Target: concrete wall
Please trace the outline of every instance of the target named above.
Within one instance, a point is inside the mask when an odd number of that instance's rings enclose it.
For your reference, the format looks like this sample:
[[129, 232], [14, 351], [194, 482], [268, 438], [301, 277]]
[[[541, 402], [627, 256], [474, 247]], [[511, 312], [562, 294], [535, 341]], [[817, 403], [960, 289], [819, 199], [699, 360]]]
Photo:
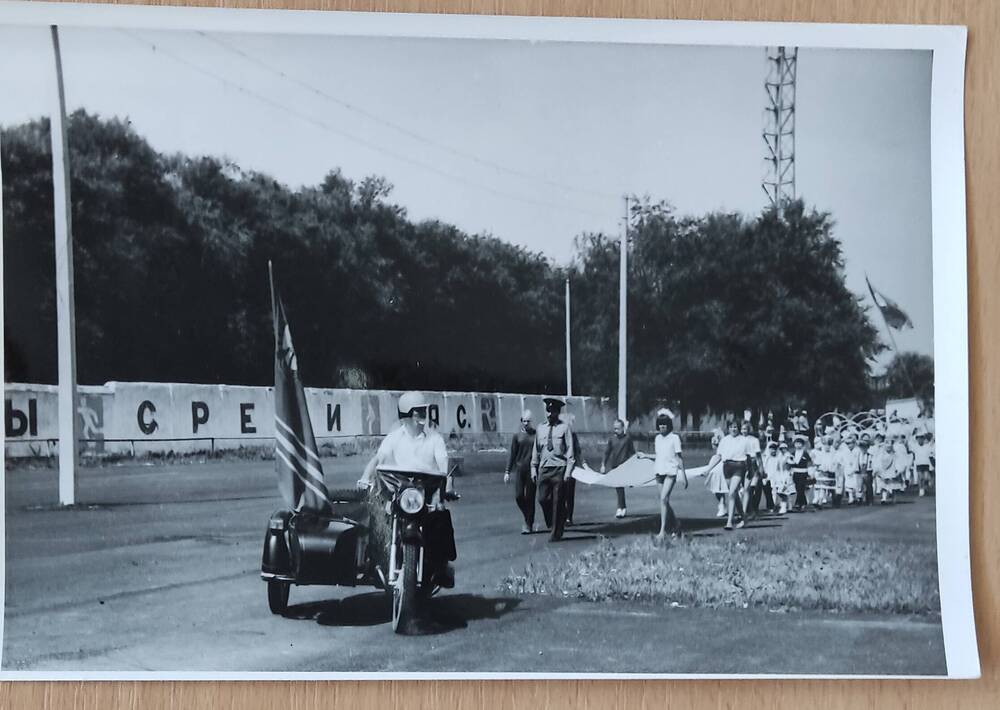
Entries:
[[[180, 453], [271, 445], [274, 435], [272, 388], [222, 385], [200, 385], [177, 383], [111, 382], [101, 386], [81, 386], [78, 413], [84, 454], [115, 454]], [[431, 415], [454, 448], [505, 446], [510, 433], [517, 430], [523, 407], [531, 408], [537, 423], [544, 414], [541, 396], [504, 393], [431, 392]], [[398, 392], [389, 391], [306, 388], [306, 396], [315, 435], [320, 446], [368, 448], [396, 425]], [[5, 384], [5, 455], [9, 457], [47, 456], [56, 453], [58, 403], [56, 386], [10, 383]], [[590, 397], [570, 397], [567, 411], [575, 416], [575, 428], [580, 432], [609, 432], [615, 415], [609, 401]]]

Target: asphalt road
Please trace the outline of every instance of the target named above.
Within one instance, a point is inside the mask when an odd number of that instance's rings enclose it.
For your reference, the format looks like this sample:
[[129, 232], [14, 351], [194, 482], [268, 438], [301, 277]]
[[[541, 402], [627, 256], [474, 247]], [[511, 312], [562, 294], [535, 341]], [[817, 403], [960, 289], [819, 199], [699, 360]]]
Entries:
[[[654, 489], [629, 491], [629, 518], [616, 522], [614, 491], [578, 485], [576, 526], [561, 543], [549, 543], [545, 534], [522, 536], [512, 488], [501, 483], [502, 454], [486, 454], [458, 484], [464, 498], [452, 505], [459, 553], [456, 588], [433, 598], [418, 636], [394, 636], [383, 595], [372, 588], [292, 587], [290, 619], [270, 615], [258, 569], [267, 516], [280, 506], [271, 462], [218, 462], [172, 465], [113, 465], [82, 469], [79, 486], [80, 509], [55, 510], [56, 471], [44, 468], [8, 470], [6, 482], [6, 609], [3, 648], [3, 670], [90, 671], [378, 671], [929, 674], [946, 673], [940, 624], [929, 619], [871, 615], [859, 616], [729, 609], [679, 609], [628, 603], [592, 603], [548, 597], [509, 597], [497, 590], [502, 577], [534, 560], [575, 554], [602, 536], [621, 537], [652, 534], [659, 523]], [[892, 508], [854, 509], [765, 520], [736, 534], [822, 536], [845, 524], [855, 533], [888, 540], [914, 536], [934, 545], [934, 499], [912, 499]], [[677, 511], [704, 535], [723, 534], [714, 516], [714, 500], [697, 481], [676, 496]], [[364, 461], [354, 457], [323, 461], [332, 486], [350, 485], [357, 478]]]

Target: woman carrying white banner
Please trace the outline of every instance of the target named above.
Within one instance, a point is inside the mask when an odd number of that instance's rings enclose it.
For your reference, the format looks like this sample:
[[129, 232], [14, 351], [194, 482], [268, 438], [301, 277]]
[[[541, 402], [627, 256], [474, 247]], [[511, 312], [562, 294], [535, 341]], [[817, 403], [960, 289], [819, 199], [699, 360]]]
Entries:
[[[654, 440], [654, 473], [660, 488], [660, 500], [661, 528], [655, 539], [663, 541], [669, 524], [672, 537], [677, 538], [681, 533], [680, 522], [670, 504], [669, 500], [678, 476], [682, 478], [685, 490], [688, 486], [688, 480], [684, 467], [680, 438], [673, 430], [673, 413], [667, 409], [659, 409], [656, 420], [658, 432]], [[650, 458], [648, 454], [638, 452], [637, 456], [641, 458]]]

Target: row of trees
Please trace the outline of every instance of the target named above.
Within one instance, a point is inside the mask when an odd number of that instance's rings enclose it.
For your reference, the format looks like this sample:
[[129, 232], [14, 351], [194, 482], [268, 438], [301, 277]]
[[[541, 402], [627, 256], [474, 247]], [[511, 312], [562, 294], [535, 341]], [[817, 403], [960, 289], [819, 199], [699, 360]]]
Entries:
[[[569, 275], [573, 286], [574, 390], [601, 395], [616, 392], [618, 238], [598, 233], [578, 237], [576, 258], [569, 268], [486, 235], [470, 235], [442, 222], [413, 222], [390, 198], [391, 185], [377, 177], [354, 183], [335, 170], [318, 186], [292, 190], [268, 177], [214, 158], [158, 154], [122, 119], [105, 120], [78, 110], [69, 121], [77, 309], [78, 372], [81, 381], [144, 380], [269, 384], [272, 376], [272, 341], [266, 263], [271, 259], [291, 321], [303, 377], [308, 385], [559, 392], [563, 386], [563, 280]], [[632, 207], [630, 255], [630, 411], [644, 411], [660, 401], [681, 401], [689, 412], [794, 405], [854, 407], [871, 403], [867, 360], [882, 348], [862, 304], [844, 285], [842, 253], [829, 215], [792, 205], [781, 219], [772, 210], [752, 219], [731, 213], [681, 219], [665, 204], [646, 201]], [[3, 175], [6, 379], [54, 382], [56, 366], [51, 177], [48, 122], [40, 120], [4, 130], [0, 142]]]
[[[845, 287], [840, 242], [833, 237], [830, 215], [806, 210], [800, 201], [786, 208], [783, 219], [772, 209], [751, 220], [736, 214], [710, 214], [702, 218], [678, 218], [667, 204], [647, 202], [636, 204], [632, 211], [629, 271], [630, 370], [645, 387], [632, 389], [630, 410], [645, 411], [659, 400], [673, 396], [692, 414], [707, 410], [742, 411], [745, 407], [782, 412], [787, 405], [809, 407], [813, 412], [833, 404], [848, 408], [865, 405], [870, 399], [867, 361], [883, 347], [859, 299]], [[618, 241], [595, 233], [580, 239], [578, 272], [588, 303], [580, 308], [581, 367], [587, 379], [604, 392], [610, 390], [616, 370], [613, 350], [601, 347], [599, 333], [616, 331], [615, 285], [604, 275], [619, 268]]]
[[[143, 380], [268, 384], [272, 377], [272, 335], [266, 262], [273, 260], [277, 283], [287, 307], [306, 384], [542, 390], [561, 379], [562, 359], [549, 357], [563, 343], [559, 310], [540, 311], [535, 304], [561, 302], [562, 282], [545, 258], [486, 236], [469, 236], [444, 223], [410, 223], [403, 209], [386, 200], [391, 186], [376, 177], [354, 184], [335, 170], [317, 186], [294, 191], [266, 176], [216, 159], [159, 155], [122, 120], [102, 120], [78, 110], [69, 121], [77, 309], [78, 369], [80, 381]], [[48, 122], [43, 119], [3, 132], [6, 343], [16, 366], [8, 376], [33, 381], [53, 381], [56, 371], [51, 176]]]

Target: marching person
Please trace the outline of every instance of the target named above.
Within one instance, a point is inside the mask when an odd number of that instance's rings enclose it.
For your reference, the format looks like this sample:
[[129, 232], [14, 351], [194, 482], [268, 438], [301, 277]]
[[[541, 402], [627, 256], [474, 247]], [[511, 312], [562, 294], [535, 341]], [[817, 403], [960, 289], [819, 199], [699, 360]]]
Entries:
[[927, 490], [934, 487], [935, 452], [928, 433], [924, 430], [916, 433], [916, 442], [913, 449], [914, 464], [919, 487], [919, 496], [925, 496]]
[[817, 440], [811, 455], [816, 481], [813, 491], [813, 503], [814, 509], [819, 510], [832, 498], [833, 504], [839, 507], [841, 484], [836, 453], [833, 448], [833, 437], [828, 434]]
[[895, 492], [904, 490], [905, 486], [903, 482], [896, 474], [894, 463], [894, 455], [891, 442], [887, 444], [885, 435], [881, 431], [876, 433], [873, 460], [873, 464], [875, 479], [875, 492], [880, 495], [880, 505], [886, 505], [895, 501]]
[[761, 448], [760, 440], [753, 434], [750, 420], [744, 420], [741, 426], [741, 435], [746, 441], [748, 460], [747, 482], [745, 482], [742, 493], [742, 504], [749, 520], [756, 519], [761, 495], [762, 471]]
[[[728, 491], [728, 485], [726, 479], [723, 474], [723, 466], [719, 465], [720, 459], [715, 465], [711, 465], [705, 477], [704, 486], [717, 498], [717, 510], [716, 517], [723, 518], [727, 516], [726, 499]], [[711, 440], [711, 447], [713, 451], [717, 451], [719, 445], [724, 435], [721, 429], [716, 428], [712, 433]]]
[[794, 418], [794, 428], [795, 434], [806, 436], [808, 441], [808, 436], [810, 431], [808, 418], [806, 409], [798, 410], [798, 415]]
[[[728, 433], [721, 439], [716, 453], [709, 462], [709, 468], [721, 461], [723, 468], [723, 474], [727, 487], [726, 495], [727, 509], [727, 519], [724, 529], [731, 530], [744, 527], [745, 521], [739, 495], [739, 491], [747, 474], [749, 453], [746, 439], [739, 433], [740, 427], [736, 420], [731, 420], [728, 425]], [[734, 517], [737, 507], [741, 508], [741, 519], [734, 527]]]
[[812, 444], [813, 444], [813, 449], [819, 449], [824, 436], [826, 432], [825, 427], [821, 420], [818, 419], [814, 425]]
[[857, 447], [857, 436], [852, 430], [844, 435], [844, 442], [838, 451], [838, 463], [843, 482], [841, 489], [846, 497], [848, 505], [853, 505], [860, 501], [860, 492], [861, 488], [859, 464], [859, 451]]
[[866, 432], [861, 435], [859, 442], [860, 453], [859, 454], [859, 471], [861, 478], [861, 492], [863, 504], [869, 506], [873, 504], [874, 498], [874, 487], [873, 483], [874, 471], [874, 457], [871, 450], [871, 438], [869, 433]]
[[793, 510], [800, 512], [806, 509], [808, 504], [806, 494], [810, 481], [810, 470], [812, 462], [806, 447], [808, 440], [805, 435], [797, 434], [793, 440], [794, 449], [789, 464], [796, 496]]
[[[660, 502], [661, 526], [656, 538], [659, 542], [664, 539], [669, 525], [672, 537], [679, 537], [681, 530], [680, 522], [670, 504], [670, 496], [679, 474], [686, 490], [688, 486], [688, 480], [684, 466], [680, 438], [673, 430], [673, 414], [668, 408], [658, 410], [656, 421], [658, 432], [654, 440], [654, 472], [657, 482], [660, 486]], [[649, 454], [639, 453], [640, 458], [650, 458]]]
[[908, 486], [910, 473], [912, 462], [912, 455], [906, 443], [906, 434], [902, 432], [898, 432], [894, 438], [895, 442], [892, 446], [894, 475], [901, 480], [904, 491]]
[[787, 445], [783, 443], [779, 445], [776, 441], [768, 441], [766, 453], [763, 459], [763, 471], [777, 500], [777, 515], [784, 515], [788, 509], [788, 496], [793, 490], [788, 468]]
[[[563, 485], [565, 497], [566, 520], [565, 525], [570, 526], [574, 525], [573, 518], [575, 507], [575, 502], [576, 480], [570, 473], [565, 481]], [[564, 416], [564, 420], [570, 428], [574, 457], [574, 467], [578, 466], [589, 469], [589, 466], [584, 458], [578, 436], [575, 430], [575, 415], [569, 413]]]
[[534, 528], [536, 485], [531, 474], [532, 451], [535, 443], [535, 430], [532, 424], [532, 414], [530, 410], [525, 410], [520, 417], [520, 431], [513, 435], [510, 447], [510, 453], [504, 476], [504, 484], [509, 483], [512, 469], [514, 471], [515, 485], [515, 500], [522, 514], [523, 519], [522, 534], [530, 534]]
[[[604, 474], [616, 468], [635, 455], [635, 448], [631, 437], [626, 432], [625, 422], [621, 419], [617, 419], [614, 424], [614, 435], [609, 439], [605, 448], [600, 471]], [[627, 512], [624, 486], [616, 488], [617, 501], [616, 518], [622, 518], [626, 517]]]
[[547, 417], [536, 429], [535, 442], [532, 449], [531, 470], [532, 480], [537, 483], [538, 498], [546, 524], [550, 530], [550, 541], [557, 541], [562, 538], [566, 517], [566, 502], [563, 493], [563, 485], [567, 477], [571, 477], [575, 466], [572, 433], [568, 424], [560, 420], [560, 413], [566, 402], [559, 397], [547, 397], [543, 399]]

